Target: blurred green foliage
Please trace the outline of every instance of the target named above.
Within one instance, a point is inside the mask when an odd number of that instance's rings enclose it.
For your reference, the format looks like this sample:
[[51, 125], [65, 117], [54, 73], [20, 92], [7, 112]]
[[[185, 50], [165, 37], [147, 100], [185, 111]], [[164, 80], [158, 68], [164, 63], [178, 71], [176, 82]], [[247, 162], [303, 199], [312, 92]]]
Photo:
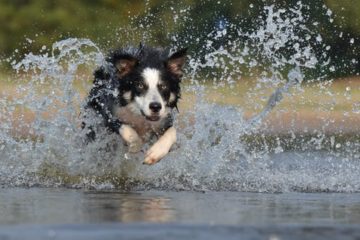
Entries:
[[[179, 46], [189, 46], [194, 55], [205, 53], [200, 50], [210, 32], [228, 22], [232, 23], [243, 29], [255, 29], [259, 20], [264, 14], [262, 10], [265, 5], [275, 4], [284, 8], [296, 4], [298, 0], [283, 0], [279, 1], [271, 0], [221, 0], [217, 1], [209, 0], [187, 0], [177, 1], [153, 0], [145, 1], [135, 0], [131, 1], [117, 0], [0, 0], [0, 21], [2, 25], [0, 29], [0, 58], [4, 59], [9, 57], [18, 58], [29, 52], [37, 53], [45, 46], [50, 47], [53, 42], [70, 37], [89, 38], [95, 42], [105, 51], [116, 46], [124, 45], [144, 41], [148, 44], [159, 45], [175, 44]], [[318, 22], [316, 26], [311, 24], [307, 27], [322, 34], [324, 42], [330, 47], [329, 52], [338, 70], [330, 74], [335, 77], [358, 74], [360, 67], [359, 63], [360, 41], [360, 0], [303, 0], [302, 3], [310, 6], [307, 14]], [[332, 10], [334, 22], [330, 23], [324, 4]], [[230, 36], [236, 38], [236, 32], [230, 31]], [[214, 44], [220, 46], [227, 43], [219, 41]], [[355, 43], [349, 45], [353, 38]]]

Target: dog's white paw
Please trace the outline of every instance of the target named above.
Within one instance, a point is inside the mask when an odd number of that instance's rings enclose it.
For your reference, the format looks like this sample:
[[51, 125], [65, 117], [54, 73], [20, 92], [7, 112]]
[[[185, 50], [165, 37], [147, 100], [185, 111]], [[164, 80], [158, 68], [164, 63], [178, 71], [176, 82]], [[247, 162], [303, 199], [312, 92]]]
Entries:
[[143, 143], [142, 140], [137, 133], [133, 128], [127, 125], [122, 125], [119, 131], [123, 139], [127, 144], [129, 148], [128, 149], [129, 152], [134, 153], [139, 152], [142, 148]]
[[143, 163], [146, 164], [151, 165], [156, 163], [161, 160], [161, 159], [167, 155], [170, 149], [167, 145], [160, 141], [158, 142], [156, 142], [147, 152], [145, 156], [145, 159]]

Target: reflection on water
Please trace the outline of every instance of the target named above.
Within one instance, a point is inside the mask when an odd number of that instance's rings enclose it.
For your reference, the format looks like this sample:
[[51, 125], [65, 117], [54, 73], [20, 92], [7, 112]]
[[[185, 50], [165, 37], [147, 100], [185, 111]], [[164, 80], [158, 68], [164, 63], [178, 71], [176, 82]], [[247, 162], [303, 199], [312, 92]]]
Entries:
[[86, 219], [97, 222], [105, 221], [122, 222], [169, 222], [175, 220], [174, 215], [174, 210], [168, 205], [171, 203], [171, 199], [166, 197], [154, 195], [148, 196], [143, 196], [143, 194], [137, 193], [125, 193], [93, 192], [81, 193], [84, 205], [82, 207]]
[[313, 194], [307, 193], [268, 194], [254, 193], [224, 192], [199, 193], [195, 192], [138, 192], [132, 193], [83, 191], [62, 189], [0, 189], [0, 224], [47, 224], [70, 223], [91, 223], [114, 222], [130, 223], [137, 222], [160, 223], [225, 224], [237, 225], [242, 224], [336, 224], [360, 224], [360, 194], [320, 193]]

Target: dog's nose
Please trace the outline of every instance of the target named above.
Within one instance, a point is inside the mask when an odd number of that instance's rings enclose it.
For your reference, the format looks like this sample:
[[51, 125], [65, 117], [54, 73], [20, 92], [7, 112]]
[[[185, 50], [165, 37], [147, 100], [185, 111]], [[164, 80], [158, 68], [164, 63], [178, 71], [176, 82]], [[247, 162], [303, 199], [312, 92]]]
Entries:
[[151, 102], [149, 105], [150, 110], [151, 110], [156, 113], [160, 111], [162, 107], [160, 103], [158, 102]]

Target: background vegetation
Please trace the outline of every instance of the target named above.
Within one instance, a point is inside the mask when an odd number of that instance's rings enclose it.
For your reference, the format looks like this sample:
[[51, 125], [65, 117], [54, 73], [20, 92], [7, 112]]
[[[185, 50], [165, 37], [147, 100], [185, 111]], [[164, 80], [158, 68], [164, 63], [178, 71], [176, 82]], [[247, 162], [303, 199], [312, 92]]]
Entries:
[[[231, 23], [242, 29], [253, 29], [264, 14], [262, 10], [264, 5], [276, 4], [277, 7], [291, 7], [299, 1], [291, 0], [239, 0], [235, 1], [227, 0], [204, 0], [200, 1], [194, 0], [171, 1], [159, 0], [140, 1], [112, 0], [0, 0], [0, 21], [2, 25], [0, 29], [0, 59], [7, 60], [1, 65], [6, 66], [8, 62], [22, 57], [25, 53], [45, 51], [45, 47], [49, 48], [53, 42], [70, 37], [89, 38], [100, 46], [105, 51], [116, 46], [142, 41], [152, 45], [176, 44], [189, 46], [194, 53], [203, 54], [199, 49], [205, 44], [204, 36], [214, 30], [223, 28], [227, 23]], [[309, 16], [317, 21], [318, 25], [308, 24], [308, 28], [321, 33], [324, 43], [330, 47], [329, 54], [337, 67], [337, 71], [330, 73], [332, 78], [359, 74], [360, 64], [360, 0], [303, 0], [302, 3], [310, 6], [306, 11]], [[333, 22], [329, 22], [329, 9], [331, 9]], [[219, 47], [225, 42], [218, 42]]]

